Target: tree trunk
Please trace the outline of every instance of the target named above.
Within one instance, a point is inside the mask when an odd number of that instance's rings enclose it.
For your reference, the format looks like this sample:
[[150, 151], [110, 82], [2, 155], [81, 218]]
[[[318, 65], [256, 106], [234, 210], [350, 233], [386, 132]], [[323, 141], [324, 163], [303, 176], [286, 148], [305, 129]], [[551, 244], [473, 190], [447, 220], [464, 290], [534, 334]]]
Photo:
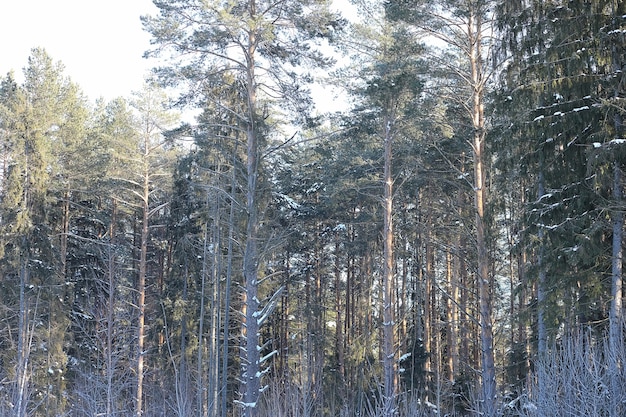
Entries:
[[[199, 417], [206, 417], [208, 414], [204, 399], [207, 391], [205, 388], [205, 344], [204, 327], [206, 314], [206, 290], [208, 269], [207, 265], [208, 253], [208, 223], [204, 227], [202, 264], [201, 275], [200, 302], [200, 309], [198, 321], [198, 339], [196, 389], [196, 411]], [[208, 197], [207, 202], [208, 205]]]
[[[353, 340], [354, 308], [354, 278], [356, 265], [356, 261], [353, 254], [348, 253], [345, 296], [344, 333], [345, 357], [350, 357], [351, 353], [352, 353], [351, 346]], [[348, 360], [345, 371], [346, 390], [349, 392], [355, 384], [353, 368]], [[352, 226], [348, 226], [350, 244], [354, 241], [354, 235]]]
[[469, 56], [471, 69], [472, 105], [472, 120], [474, 131], [473, 142], [474, 176], [474, 193], [476, 216], [477, 274], [479, 294], [479, 306], [481, 334], [480, 334], [482, 358], [482, 398], [485, 416], [490, 417], [495, 416], [496, 408], [496, 386], [493, 332], [492, 325], [491, 279], [489, 271], [489, 259], [486, 238], [485, 209], [487, 186], [484, 163], [485, 120], [484, 115], [484, 85], [483, 62], [481, 49], [482, 37], [482, 19], [475, 10], [471, 10], [467, 25], [469, 45]]
[[[215, 204], [215, 211], [213, 223], [213, 243], [212, 270], [211, 275], [212, 281], [211, 304], [211, 316], [209, 346], [208, 391], [208, 415], [217, 416], [218, 411], [219, 383], [219, 345], [218, 341], [219, 337], [218, 331], [219, 331], [221, 316], [221, 304], [220, 297], [221, 293], [220, 284], [220, 278], [222, 274], [221, 246], [220, 223], [220, 214], [221, 208], [219, 196]], [[217, 172], [221, 172], [219, 161], [218, 163]]]
[[27, 238], [23, 237], [24, 247], [20, 253], [19, 292], [18, 331], [16, 378], [17, 387], [14, 400], [16, 417], [24, 417], [27, 415], [28, 382], [28, 362], [30, 350], [29, 342], [29, 329], [28, 298], [25, 291], [29, 281], [28, 257], [27, 242]]
[[469, 374], [471, 364], [469, 339], [472, 325], [468, 314], [470, 286], [471, 285], [467, 270], [465, 257], [466, 253], [466, 240], [464, 235], [460, 232], [457, 245], [458, 259], [458, 268], [460, 292], [459, 297], [459, 309], [461, 313], [459, 317], [459, 337], [460, 341], [459, 352], [459, 364], [462, 364], [460, 371], [464, 374]]
[[624, 216], [621, 205], [622, 201], [622, 173], [618, 162], [615, 160], [613, 168], [614, 172], [613, 185], [613, 197], [615, 208], [612, 214], [613, 218], [612, 265], [612, 280], [609, 333], [611, 360], [611, 417], [617, 417], [620, 413], [620, 405], [618, 401], [620, 389], [620, 379], [619, 370], [623, 365], [620, 361], [623, 343], [623, 329], [622, 290], [622, 272], [623, 252], [622, 245]]
[[70, 191], [66, 190], [64, 193], [63, 202], [62, 230], [61, 232], [59, 248], [60, 266], [60, 270], [61, 282], [64, 283], [66, 282], [67, 270], [67, 260], [68, 240], [70, 220]]
[[[258, 142], [256, 122], [257, 113], [256, 108], [257, 88], [255, 75], [257, 36], [254, 30], [250, 30], [246, 57], [247, 63], [247, 76], [246, 83], [248, 99], [247, 154], [247, 181], [246, 200], [247, 222], [243, 266], [245, 296], [243, 307], [243, 330], [245, 341], [243, 371], [242, 379], [245, 385], [243, 404], [244, 417], [257, 417], [258, 413], [257, 406], [261, 388], [260, 377], [259, 326], [257, 320], [257, 313], [259, 309], [258, 288], [258, 232], [259, 228], [257, 190], [259, 146]], [[256, 5], [254, 0], [249, 3], [249, 13], [251, 17], [256, 16]]]
[[336, 317], [335, 340], [335, 349], [337, 362], [337, 366], [339, 374], [339, 383], [341, 387], [345, 386], [344, 348], [344, 337], [343, 339], [344, 329], [342, 317], [341, 292], [341, 280], [340, 257], [340, 249], [339, 236], [336, 236], [335, 247], [335, 264], [334, 268], [335, 280], [335, 299]]
[[280, 340], [279, 347], [280, 351], [279, 360], [279, 377], [286, 383], [291, 380], [291, 376], [289, 374], [288, 361], [290, 353], [289, 343], [290, 317], [291, 312], [290, 307], [290, 264], [291, 254], [288, 250], [285, 254], [284, 263], [284, 292], [281, 298], [281, 319], [279, 324], [280, 332]]
[[139, 272], [138, 277], [137, 288], [138, 300], [137, 304], [138, 312], [137, 335], [137, 361], [136, 370], [137, 376], [135, 406], [135, 411], [136, 417], [142, 417], [143, 413], [143, 392], [145, 345], [145, 314], [146, 292], [147, 256], [149, 227], [148, 223], [149, 219], [149, 208], [150, 178], [147, 165], [148, 151], [149, 150], [148, 137], [146, 134], [145, 145], [144, 163], [146, 164], [143, 179], [141, 210], [142, 218], [140, 244]]
[[432, 219], [428, 213], [425, 226], [426, 229], [424, 242], [425, 246], [425, 272], [423, 276], [424, 288], [424, 293], [422, 301], [423, 305], [423, 340], [426, 357], [424, 368], [425, 374], [425, 385], [426, 399], [432, 401], [434, 398], [431, 393], [433, 386], [434, 353], [433, 346], [433, 324], [431, 299], [433, 290], [434, 258], [431, 237]]
[[383, 201], [384, 217], [383, 228], [384, 254], [382, 283], [383, 321], [383, 359], [384, 381], [384, 405], [383, 416], [392, 416], [395, 412], [395, 403], [396, 389], [395, 384], [396, 368], [394, 327], [393, 282], [394, 278], [393, 223], [393, 196], [392, 159], [392, 134], [390, 130], [391, 121], [387, 120], [385, 124], [384, 153], [384, 192]]
[[457, 333], [456, 328], [458, 320], [458, 312], [457, 307], [458, 299], [458, 287], [456, 283], [455, 272], [452, 249], [448, 248], [446, 252], [446, 267], [448, 290], [448, 296], [446, 299], [446, 309], [447, 329], [446, 333], [447, 339], [446, 343], [447, 347], [447, 356], [446, 364], [448, 381], [454, 382], [456, 370], [457, 358]]
[[[186, 411], [184, 407], [187, 399], [189, 387], [187, 373], [187, 357], [186, 353], [187, 349], [188, 330], [187, 325], [188, 318], [186, 308], [182, 314], [180, 328], [181, 328], [180, 339], [180, 358], [179, 373], [175, 382], [177, 385], [176, 391], [177, 401], [177, 410]], [[189, 262], [186, 257], [184, 260], [183, 282], [182, 295], [183, 305], [186, 306], [189, 300], [188, 293], [189, 271]]]
[[114, 305], [115, 299], [115, 266], [116, 262], [115, 255], [117, 211], [117, 201], [114, 197], [112, 200], [112, 208], [111, 221], [109, 229], [108, 262], [108, 281], [107, 285], [108, 289], [108, 304], [106, 308], [107, 331], [106, 336], [106, 361], [107, 365], [106, 374], [106, 415], [111, 416], [114, 412], [114, 362], [113, 351], [114, 347], [115, 317], [115, 309]]
[[[537, 296], [537, 323], [538, 345], [538, 356], [543, 357], [547, 351], [547, 335], [545, 323], [545, 289], [546, 273], [544, 263], [544, 229], [540, 226], [538, 230], [538, 238], [539, 246], [537, 258], [538, 269]], [[538, 175], [538, 180], [537, 201], [541, 200], [545, 193], [544, 185], [543, 162], [543, 157], [540, 155], [540, 167]]]
[[[322, 269], [322, 263], [323, 251], [321, 239], [318, 238], [315, 248], [314, 253], [313, 267], [315, 284], [313, 298], [313, 328], [312, 332], [313, 336], [312, 352], [313, 358], [312, 378], [314, 394], [314, 398], [319, 402], [323, 402], [323, 396], [324, 392], [322, 388], [323, 380], [323, 374], [325, 359], [325, 339], [326, 331], [325, 326], [326, 318], [324, 304], [325, 275]], [[317, 222], [316, 227], [318, 236], [322, 236], [322, 226], [320, 222]]]
[[234, 236], [235, 220], [235, 209], [236, 169], [237, 140], [236, 140], [232, 158], [231, 188], [228, 228], [227, 263], [225, 290], [224, 299], [225, 297], [224, 308], [223, 333], [222, 364], [221, 387], [221, 417], [227, 417], [228, 391], [228, 367], [229, 345], [230, 323], [230, 310], [231, 292]]

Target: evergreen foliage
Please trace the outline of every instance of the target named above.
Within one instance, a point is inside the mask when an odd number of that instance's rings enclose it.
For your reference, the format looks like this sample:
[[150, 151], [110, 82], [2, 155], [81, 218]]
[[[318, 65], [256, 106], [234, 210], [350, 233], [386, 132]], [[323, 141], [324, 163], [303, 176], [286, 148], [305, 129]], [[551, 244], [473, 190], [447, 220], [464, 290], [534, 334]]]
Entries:
[[[246, 1], [154, 0], [159, 14], [142, 19], [155, 44], [147, 54], [165, 58], [152, 83], [130, 97], [91, 103], [43, 48], [32, 49], [21, 83], [10, 73], [0, 79], [0, 416], [268, 416], [385, 415], [416, 416], [488, 414], [502, 416], [566, 415], [623, 415], [623, 373], [623, 194], [625, 93], [626, 5], [615, 1], [516, 1], [354, 2], [359, 14], [345, 21], [326, 1]], [[324, 115], [324, 99], [312, 101], [308, 87], [321, 70], [349, 100], [346, 110]], [[177, 122], [169, 107], [198, 110], [193, 121]], [[172, 102], [161, 88], [175, 87]]]

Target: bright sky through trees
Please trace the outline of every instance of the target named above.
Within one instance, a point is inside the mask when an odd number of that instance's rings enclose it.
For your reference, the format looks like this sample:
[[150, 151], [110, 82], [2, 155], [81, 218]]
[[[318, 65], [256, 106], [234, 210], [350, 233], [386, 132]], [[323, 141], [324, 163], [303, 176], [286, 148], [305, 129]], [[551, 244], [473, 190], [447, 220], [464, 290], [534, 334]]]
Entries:
[[[143, 58], [143, 53], [150, 48], [150, 36], [142, 27], [139, 16], [158, 13], [151, 0], [21, 0], [21, 1], [0, 1], [0, 65], [0, 76], [13, 70], [18, 81], [22, 81], [22, 70], [26, 65], [32, 48], [43, 47], [55, 61], [61, 61], [66, 67], [65, 72], [93, 101], [101, 96], [108, 100], [121, 96], [128, 97], [131, 92], [139, 89], [155, 62]], [[321, 111], [330, 111], [345, 107], [344, 99], [338, 101], [333, 92], [314, 87], [313, 93]], [[336, 0], [335, 4], [348, 18], [355, 15], [354, 7], [345, 0]], [[317, 78], [325, 78], [323, 74], [317, 74]]]
[[66, 68], [66, 72], [92, 100], [102, 96], [107, 99], [129, 95], [131, 91], [139, 89], [151, 65], [149, 60], [142, 58], [143, 52], [149, 48], [149, 35], [142, 30], [140, 15], [156, 13], [152, 0], [21, 0], [19, 1], [0, 1], [0, 74], [4, 75], [13, 69], [19, 81], [22, 76], [22, 68], [26, 66], [31, 47], [43, 47], [56, 61], [62, 61]]
[[[326, 414], [367, 417], [426, 417], [479, 414], [484, 417], [585, 416], [626, 417], [626, 329], [624, 279], [626, 236], [626, 0], [125, 0], [0, 0], [0, 275], [0, 417], [101, 416], [306, 417]], [[153, 66], [164, 86], [143, 82]], [[155, 61], [141, 59], [149, 49], [157, 49]], [[169, 118], [180, 113], [187, 126]], [[336, 65], [321, 57], [333, 53]], [[347, 22], [331, 11], [342, 10]]]

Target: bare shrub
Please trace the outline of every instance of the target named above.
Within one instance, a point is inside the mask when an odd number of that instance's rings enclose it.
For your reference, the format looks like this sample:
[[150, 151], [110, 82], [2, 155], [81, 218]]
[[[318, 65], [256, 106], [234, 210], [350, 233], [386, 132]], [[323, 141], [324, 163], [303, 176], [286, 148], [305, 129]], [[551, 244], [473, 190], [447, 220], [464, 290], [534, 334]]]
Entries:
[[536, 363], [534, 378], [529, 390], [529, 395], [527, 401], [520, 401], [520, 415], [527, 417], [554, 416], [580, 417], [597, 416], [618, 417], [626, 401], [626, 373], [623, 366], [626, 356], [623, 346], [611, 350], [607, 338], [598, 339], [591, 336], [590, 331], [585, 333], [568, 337], [563, 340], [560, 346], [556, 346], [543, 358]]
[[268, 387], [261, 397], [260, 412], [260, 416], [275, 417], [313, 417], [315, 400], [314, 391], [307, 386], [301, 387], [292, 383], [285, 383], [279, 380], [275, 380], [270, 382]]
[[[365, 417], [382, 417], [384, 413], [383, 395], [382, 386], [377, 385], [368, 392], [360, 391], [352, 394], [344, 400], [340, 407], [332, 406], [332, 409], [324, 409], [324, 405], [317, 401], [315, 391], [309, 387], [275, 380], [271, 382], [268, 388], [262, 395], [260, 406], [260, 415], [264, 417], [317, 417], [325, 416], [352, 417], [356, 416]], [[399, 417], [431, 417], [440, 416], [435, 405], [421, 400], [418, 395], [410, 392], [400, 393], [396, 398], [396, 406], [395, 415]]]

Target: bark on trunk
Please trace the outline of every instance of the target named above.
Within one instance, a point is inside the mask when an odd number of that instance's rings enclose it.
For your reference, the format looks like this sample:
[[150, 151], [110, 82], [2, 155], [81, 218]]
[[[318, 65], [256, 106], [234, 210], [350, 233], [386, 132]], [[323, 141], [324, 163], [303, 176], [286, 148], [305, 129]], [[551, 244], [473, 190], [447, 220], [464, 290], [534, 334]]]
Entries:
[[623, 343], [622, 278], [622, 273], [623, 251], [622, 246], [624, 217], [621, 206], [622, 200], [622, 176], [621, 169], [618, 162], [616, 161], [613, 168], [614, 172], [613, 185], [613, 197], [616, 208], [613, 213], [612, 267], [612, 283], [610, 315], [610, 328], [609, 332], [611, 359], [611, 386], [613, 395], [611, 395], [611, 417], [617, 417], [622, 410], [618, 400], [620, 389], [620, 378], [619, 371], [623, 365], [620, 361]]
[[230, 308], [233, 258], [234, 229], [235, 225], [235, 198], [234, 191], [236, 188], [236, 171], [235, 167], [237, 150], [237, 145], [233, 152], [231, 183], [231, 195], [229, 213], [229, 222], [227, 258], [227, 264], [225, 290], [225, 295], [223, 329], [222, 364], [221, 387], [221, 417], [227, 417], [228, 379], [229, 333], [230, 335]]
[[392, 162], [392, 144], [391, 121], [387, 120], [384, 142], [384, 218], [383, 231], [384, 249], [383, 280], [382, 284], [383, 294], [383, 353], [384, 387], [385, 394], [383, 416], [392, 416], [395, 412], [395, 399], [396, 391], [395, 384], [396, 368], [393, 307], [393, 280], [394, 276], [393, 265], [393, 182], [391, 166]]
[[481, 344], [482, 398], [484, 415], [490, 417], [495, 415], [496, 409], [496, 389], [495, 366], [493, 343], [491, 288], [491, 280], [489, 270], [489, 259], [486, 238], [485, 209], [487, 183], [485, 177], [484, 157], [485, 123], [483, 104], [484, 97], [484, 85], [483, 62], [481, 49], [482, 37], [482, 22], [478, 11], [471, 11], [468, 22], [469, 56], [470, 60], [472, 83], [472, 117], [474, 132], [473, 142], [475, 217], [476, 221], [477, 269], [477, 274], [479, 293], [479, 304], [481, 335]]
[[612, 252], [612, 296], [610, 316], [610, 341], [613, 354], [618, 352], [615, 350], [621, 346], [622, 324], [622, 267], [623, 251], [622, 246], [624, 215], [621, 209], [622, 193], [621, 189], [622, 185], [622, 176], [619, 164], [615, 161], [614, 166], [613, 197], [615, 206], [617, 207], [613, 213], [613, 229]]
[[116, 281], [115, 268], [116, 260], [115, 256], [117, 209], [117, 200], [112, 198], [112, 208], [111, 221], [109, 229], [108, 262], [108, 304], [106, 307], [107, 332], [106, 337], [106, 360], [107, 364], [106, 375], [106, 410], [108, 416], [113, 415], [114, 411], [114, 359], [113, 351], [114, 347], [115, 315], [115, 285]]
[[423, 306], [423, 320], [424, 324], [423, 337], [424, 348], [426, 356], [424, 367], [425, 373], [425, 398], [430, 401], [434, 400], [433, 386], [434, 376], [433, 370], [434, 366], [433, 331], [433, 319], [432, 314], [433, 310], [431, 302], [433, 289], [434, 257], [431, 236], [432, 220], [429, 213], [426, 220], [425, 241], [425, 272], [423, 278], [424, 285]]
[[[247, 219], [246, 238], [243, 261], [243, 270], [245, 282], [244, 317], [243, 329], [245, 341], [245, 348], [243, 378], [245, 385], [243, 404], [244, 417], [256, 417], [258, 413], [257, 406], [261, 387], [260, 382], [259, 328], [256, 315], [259, 309], [258, 290], [258, 233], [259, 227], [257, 193], [258, 165], [258, 142], [256, 122], [256, 96], [257, 90], [255, 74], [255, 58], [257, 42], [257, 36], [254, 30], [249, 30], [247, 53], [247, 96], [248, 102], [247, 153], [247, 180], [246, 201]], [[256, 13], [256, 6], [254, 1], [250, 1], [249, 6], [250, 16], [254, 17]]]
[[147, 259], [148, 243], [149, 200], [150, 188], [150, 178], [147, 165], [148, 152], [149, 148], [148, 139], [146, 134], [145, 151], [144, 157], [146, 165], [143, 178], [142, 202], [142, 221], [140, 243], [140, 250], [139, 269], [137, 287], [138, 300], [137, 304], [138, 310], [137, 337], [137, 378], [135, 404], [135, 413], [136, 417], [141, 417], [143, 414], [143, 394], [144, 364], [145, 350], [144, 346], [145, 338], [145, 314], [146, 292]]
[[26, 292], [26, 287], [29, 283], [28, 254], [26, 239], [24, 237], [24, 248], [20, 256], [20, 276], [19, 298], [18, 337], [17, 355], [16, 378], [17, 387], [14, 400], [16, 417], [23, 417], [27, 415], [26, 410], [28, 394], [28, 363], [30, 348], [28, 341], [29, 339], [29, 330], [28, 299]]
[[344, 332], [342, 316], [341, 293], [341, 281], [340, 256], [340, 249], [339, 238], [337, 235], [335, 243], [335, 292], [336, 321], [335, 336], [335, 347], [338, 371], [339, 371], [340, 386], [344, 387], [345, 383], [344, 351], [344, 343], [343, 336]]
[[206, 349], [205, 345], [204, 326], [206, 314], [206, 279], [208, 272], [207, 262], [208, 252], [208, 225], [205, 224], [204, 234], [203, 239], [204, 243], [203, 248], [203, 258], [201, 274], [200, 303], [200, 312], [198, 322], [198, 330], [197, 369], [196, 392], [196, 404], [197, 412], [199, 417], [206, 417], [208, 413], [205, 400], [205, 396], [207, 392], [204, 387], [205, 383], [205, 353]]

